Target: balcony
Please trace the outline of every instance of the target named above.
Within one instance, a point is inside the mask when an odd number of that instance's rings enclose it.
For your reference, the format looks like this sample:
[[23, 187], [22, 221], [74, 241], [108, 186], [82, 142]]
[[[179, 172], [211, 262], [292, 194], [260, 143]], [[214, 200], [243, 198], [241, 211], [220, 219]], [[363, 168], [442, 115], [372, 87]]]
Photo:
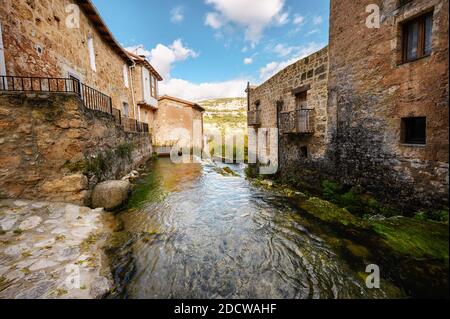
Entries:
[[86, 108], [96, 111], [106, 113], [112, 116], [116, 124], [123, 127], [127, 131], [132, 132], [145, 133], [149, 132], [148, 124], [122, 117], [120, 110], [113, 108], [112, 103], [112, 99], [107, 95], [88, 86], [73, 78], [58, 78], [36, 77], [8, 76], [0, 76], [0, 91], [32, 93], [70, 93], [78, 95]]
[[299, 109], [294, 111], [288, 112], [281, 112], [280, 117], [279, 129], [281, 134], [304, 134], [306, 135], [314, 133], [313, 114], [314, 109]]
[[256, 110], [252, 111], [248, 111], [248, 126], [260, 126], [261, 124], [261, 110]]

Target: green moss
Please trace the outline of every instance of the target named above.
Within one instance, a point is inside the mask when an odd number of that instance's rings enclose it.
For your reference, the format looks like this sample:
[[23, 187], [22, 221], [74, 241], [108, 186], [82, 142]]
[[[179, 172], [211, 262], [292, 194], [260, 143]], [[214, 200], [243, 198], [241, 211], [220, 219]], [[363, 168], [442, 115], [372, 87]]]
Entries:
[[353, 215], [344, 208], [341, 208], [334, 204], [328, 201], [313, 197], [304, 202], [299, 205], [303, 210], [317, 218], [325, 222], [341, 226], [349, 227], [366, 229], [370, 229], [370, 225], [365, 221]]
[[358, 185], [346, 190], [342, 185], [326, 180], [322, 182], [323, 197], [339, 206], [347, 209], [351, 213], [360, 217], [368, 217], [376, 215], [381, 215], [387, 217], [402, 215], [402, 213], [386, 205], [381, 204], [370, 194], [365, 192], [365, 191], [362, 187]]
[[16, 235], [21, 235], [23, 232], [24, 231], [20, 229], [16, 229], [12, 232]]
[[88, 251], [92, 245], [93, 245], [97, 242], [98, 238], [98, 235], [96, 234], [90, 234], [80, 245], [81, 252], [82, 251]]
[[419, 221], [410, 218], [400, 217], [380, 221], [371, 222], [376, 233], [382, 237], [387, 245], [391, 247], [396, 252], [411, 256], [418, 259], [434, 258], [444, 260], [448, 265], [449, 245], [449, 227], [443, 224]]
[[86, 169], [86, 164], [87, 166], [86, 160], [80, 160], [80, 161], [73, 163], [72, 164], [69, 160], [64, 166], [64, 168], [68, 169], [69, 171], [73, 173], [80, 172], [84, 172]]
[[81, 172], [86, 175], [91, 176], [95, 176], [101, 180], [112, 168], [112, 164], [116, 161], [117, 158], [130, 161], [132, 156], [132, 153], [134, 149], [134, 145], [129, 143], [125, 143], [120, 145], [114, 150], [109, 150], [73, 163], [69, 161], [63, 166], [71, 172]]
[[8, 281], [4, 276], [0, 276], [0, 291], [4, 290], [7, 286], [8, 285]]
[[416, 220], [425, 221], [432, 221], [444, 223], [448, 224], [449, 218], [449, 211], [448, 207], [447, 207], [440, 210], [434, 211], [425, 211], [417, 212], [414, 217]]
[[57, 289], [56, 292], [55, 291], [57, 297], [61, 297], [68, 294], [68, 291], [64, 289]]
[[131, 238], [130, 234], [128, 232], [124, 231], [119, 231], [121, 232], [115, 232], [110, 235], [107, 241], [106, 247], [105, 247], [107, 251], [115, 250], [120, 248], [124, 246]]

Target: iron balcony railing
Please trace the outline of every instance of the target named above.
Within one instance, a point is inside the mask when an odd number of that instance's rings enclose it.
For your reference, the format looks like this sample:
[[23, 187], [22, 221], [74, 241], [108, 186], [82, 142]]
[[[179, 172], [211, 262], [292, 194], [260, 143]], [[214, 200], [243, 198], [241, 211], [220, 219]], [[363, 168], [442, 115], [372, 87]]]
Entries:
[[111, 97], [103, 93], [84, 84], [78, 80], [73, 78], [32, 77], [16, 76], [0, 76], [0, 91], [22, 92], [39, 93], [74, 93], [81, 97], [84, 105], [89, 109], [106, 113], [112, 115], [116, 124], [123, 126], [127, 130], [131, 132], [139, 132], [148, 133], [149, 129], [148, 124], [133, 120], [127, 118], [126, 123], [122, 123], [123, 118], [120, 110], [113, 108]]
[[146, 123], [141, 122], [137, 120], [126, 117], [121, 117], [121, 124], [125, 131], [132, 132], [145, 133], [149, 133], [149, 125]]
[[254, 110], [252, 111], [248, 111], [248, 125], [251, 126], [257, 126], [261, 125], [261, 110]]
[[0, 76], [0, 90], [5, 91], [21, 92], [54, 93], [77, 93], [83, 101], [85, 106], [90, 109], [107, 113], [113, 115], [112, 104], [112, 100], [109, 96], [82, 83], [78, 79], [68, 78], [34, 77], [11, 76]]
[[281, 112], [280, 117], [279, 129], [282, 134], [310, 134], [314, 133], [313, 117], [313, 113], [314, 109], [296, 109], [298, 110], [287, 112]]

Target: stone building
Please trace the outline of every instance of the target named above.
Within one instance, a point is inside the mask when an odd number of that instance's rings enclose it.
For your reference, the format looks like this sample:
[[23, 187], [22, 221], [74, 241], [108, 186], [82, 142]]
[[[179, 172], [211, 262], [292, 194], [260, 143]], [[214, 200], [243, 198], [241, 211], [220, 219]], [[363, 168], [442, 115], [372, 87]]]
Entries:
[[[66, 78], [72, 78], [112, 98], [112, 107], [121, 111], [128, 106], [133, 106], [132, 92], [129, 88], [129, 68], [133, 65], [134, 61], [114, 38], [90, 0], [59, 0], [55, 1], [17, 0], [2, 0], [0, 8], [0, 20], [3, 42], [4, 58], [0, 58], [1, 69], [5, 70], [5, 75], [12, 76]], [[129, 107], [128, 116], [137, 120], [134, 107]], [[13, 85], [12, 80], [8, 78], [7, 85]], [[25, 82], [25, 86], [30, 86], [29, 82]], [[54, 86], [56, 82], [49, 84]]]
[[[340, 172], [342, 181], [349, 184], [363, 184], [381, 196], [417, 206], [435, 206], [441, 203], [448, 204], [449, 106], [449, 58], [448, 53], [449, 0], [437, 0], [408, 1], [404, 0], [366, 0], [362, 1], [336, 0], [331, 2], [329, 55], [330, 59], [329, 90], [329, 128], [333, 137], [330, 151], [335, 157], [336, 171]], [[366, 24], [366, 7], [374, 4], [380, 8], [380, 28], [369, 29]], [[355, 12], [351, 16], [344, 12]]]
[[109, 179], [118, 179], [149, 159], [153, 153], [147, 124], [139, 122], [138, 106], [135, 102], [131, 76], [137, 63], [116, 41], [89, 0], [0, 0], [0, 9], [0, 144], [0, 198], [42, 199], [88, 205], [92, 188], [99, 182]]
[[[448, 66], [448, 0], [407, 1], [403, 0], [331, 0], [331, 6], [329, 47], [288, 67], [257, 88], [249, 88], [249, 125], [260, 127], [278, 127], [280, 131], [279, 156], [280, 174], [286, 179], [317, 188], [323, 179], [333, 179], [344, 185], [361, 185], [382, 199], [404, 207], [437, 207], [448, 204], [449, 99]], [[379, 8], [380, 28], [370, 25]], [[305, 107], [315, 109], [306, 117]], [[283, 113], [294, 108], [298, 111], [287, 115]]]
[[[311, 180], [312, 184], [316, 175], [311, 174], [311, 169], [324, 160], [329, 140], [327, 129], [327, 103], [328, 97], [327, 93], [328, 75], [328, 49], [327, 47], [289, 66], [259, 86], [248, 88], [249, 98], [249, 113], [248, 117], [249, 125], [257, 130], [263, 128], [279, 128], [279, 162], [279, 173], [287, 179], [293, 177], [293, 171], [297, 180]], [[317, 175], [322, 171], [318, 168]], [[304, 172], [307, 167], [309, 172]], [[267, 142], [269, 146], [270, 137]]]
[[131, 71], [131, 86], [133, 90], [133, 99], [136, 103], [137, 107], [138, 120], [148, 124], [150, 133], [153, 133], [155, 122], [155, 114], [158, 109], [158, 102], [159, 93], [158, 82], [163, 80], [161, 76], [147, 60], [144, 56], [140, 56], [130, 52], [128, 53], [133, 59], [135, 63]]
[[163, 154], [168, 154], [172, 146], [177, 145], [184, 148], [190, 148], [203, 149], [203, 113], [206, 111], [198, 104], [166, 95], [159, 98], [159, 107], [156, 116], [153, 139], [153, 143], [158, 153]]

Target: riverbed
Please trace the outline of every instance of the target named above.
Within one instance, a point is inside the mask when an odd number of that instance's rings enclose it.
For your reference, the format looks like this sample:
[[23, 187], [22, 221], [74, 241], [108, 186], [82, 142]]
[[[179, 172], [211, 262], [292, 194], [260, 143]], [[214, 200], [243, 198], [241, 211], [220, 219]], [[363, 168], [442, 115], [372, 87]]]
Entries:
[[306, 298], [402, 298], [407, 296], [402, 290], [388, 281], [382, 281], [381, 289], [369, 289], [366, 285], [366, 265], [354, 262], [334, 244], [341, 239], [327, 228], [309, 219], [285, 197], [260, 187], [254, 186], [244, 175], [245, 165], [227, 165], [235, 173], [226, 175], [223, 170], [224, 164], [209, 163], [175, 165], [168, 159], [159, 159], [146, 169], [136, 186], [127, 208], [118, 215], [131, 238], [127, 249], [128, 261], [116, 266], [116, 278], [121, 280], [120, 297], [131, 298]]

